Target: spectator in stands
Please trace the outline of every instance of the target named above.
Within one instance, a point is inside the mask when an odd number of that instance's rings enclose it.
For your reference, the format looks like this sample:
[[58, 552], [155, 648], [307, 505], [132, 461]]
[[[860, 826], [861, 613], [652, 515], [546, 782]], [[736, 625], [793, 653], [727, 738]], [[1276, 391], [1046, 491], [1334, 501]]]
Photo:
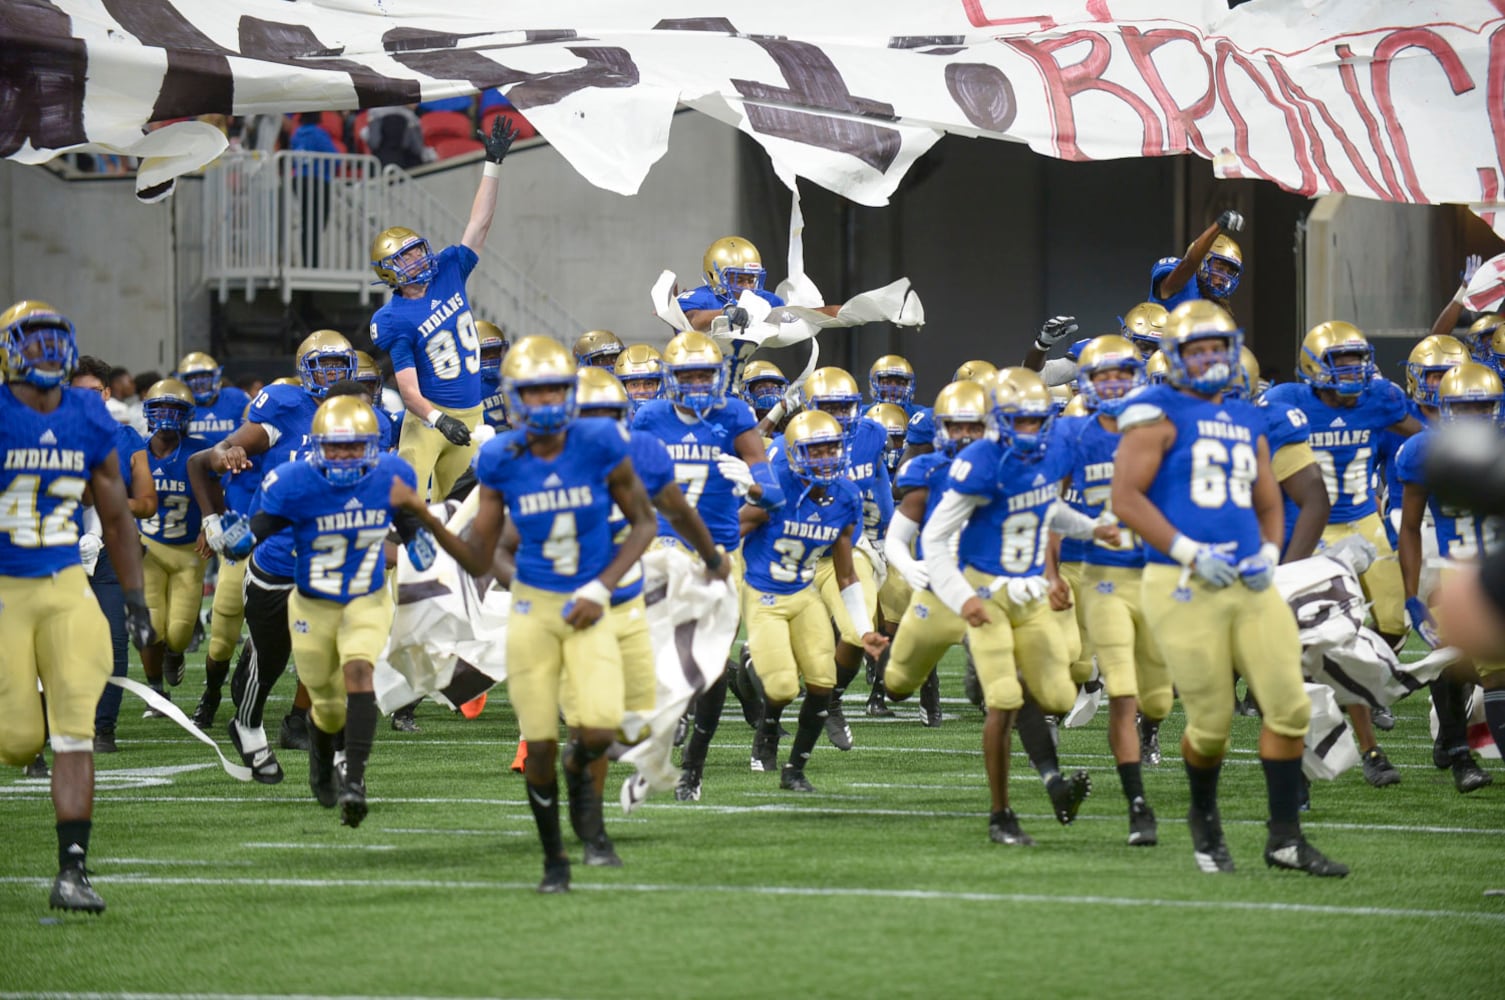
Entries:
[[108, 384], [109, 392], [105, 400], [106, 409], [116, 421], [125, 424], [132, 423], [129, 402], [135, 395], [135, 382], [129, 370], [123, 367], [113, 367], [109, 373]]
[[363, 139], [373, 155], [385, 166], [394, 165], [404, 169], [409, 169], [437, 158], [435, 152], [424, 144], [421, 126], [415, 110], [417, 105], [410, 105], [371, 109], [367, 117]]
[[[304, 160], [295, 164], [293, 184], [300, 206], [302, 265], [309, 268], [318, 267], [320, 238], [329, 213], [329, 190], [330, 164]], [[291, 137], [289, 148], [294, 152], [315, 153], [338, 153], [332, 138], [321, 126], [322, 113], [318, 112], [303, 112], [299, 118], [300, 124]]]

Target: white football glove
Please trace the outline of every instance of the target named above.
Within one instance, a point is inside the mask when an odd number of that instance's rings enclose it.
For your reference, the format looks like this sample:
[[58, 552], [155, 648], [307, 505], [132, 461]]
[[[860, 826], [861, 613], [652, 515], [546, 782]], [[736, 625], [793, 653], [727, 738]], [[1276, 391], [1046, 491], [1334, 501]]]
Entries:
[[1216, 220], [1218, 227], [1226, 232], [1241, 232], [1244, 226], [1244, 218], [1241, 213], [1233, 210], [1224, 210]]
[[719, 473], [732, 484], [735, 495], [739, 497], [745, 497], [749, 492], [754, 482], [749, 465], [735, 455], [723, 453], [717, 460], [717, 468]]
[[488, 424], [483, 422], [473, 431], [471, 437], [473, 442], [478, 447], [485, 444], [496, 436], [496, 430]]
[[1010, 602], [1017, 606], [1024, 606], [1032, 603], [1047, 595], [1049, 591], [1049, 585], [1045, 578], [1040, 576], [1012, 578], [1007, 582], [1005, 589]]
[[918, 591], [927, 589], [929, 585], [929, 577], [928, 570], [924, 562], [920, 560], [912, 560], [902, 568], [902, 576], [912, 589]]
[[79, 545], [80, 556], [86, 575], [93, 576], [98, 559], [103, 547], [103, 541], [100, 536], [90, 533], [85, 533], [80, 536]]
[[1378, 556], [1378, 550], [1368, 539], [1358, 535], [1349, 535], [1319, 550], [1321, 554], [1346, 564], [1357, 575], [1362, 575], [1368, 570]]
[[206, 544], [217, 554], [223, 554], [223, 532], [221, 520], [221, 515], [211, 513], [203, 517], [201, 523], [201, 529], [204, 535]]

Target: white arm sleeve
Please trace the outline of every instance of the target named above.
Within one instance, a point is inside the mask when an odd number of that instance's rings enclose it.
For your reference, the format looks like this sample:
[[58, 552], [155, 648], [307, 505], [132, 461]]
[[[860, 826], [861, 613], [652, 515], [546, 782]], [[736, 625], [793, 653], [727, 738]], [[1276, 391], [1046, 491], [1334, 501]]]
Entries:
[[884, 541], [884, 553], [891, 567], [898, 572], [912, 587], [916, 587], [917, 573], [925, 573], [923, 565], [912, 556], [912, 543], [919, 532], [920, 525], [897, 510], [890, 521]]
[[1078, 540], [1091, 540], [1097, 523], [1095, 519], [1074, 509], [1062, 500], [1056, 500], [1050, 512], [1047, 523], [1050, 530], [1067, 537]]
[[972, 587], [963, 576], [950, 544], [953, 536], [958, 535], [975, 508], [983, 505], [984, 498], [948, 490], [926, 523], [921, 536], [925, 555], [925, 565], [930, 577], [931, 589], [952, 611], [959, 613], [966, 600], [975, 595]]
[[856, 633], [860, 637], [874, 631], [871, 616], [867, 608], [861, 584], [857, 582], [841, 589], [840, 596]]
[[1047, 386], [1055, 386], [1064, 385], [1075, 381], [1078, 374], [1078, 367], [1077, 363], [1066, 358], [1054, 358], [1045, 360], [1040, 374]]

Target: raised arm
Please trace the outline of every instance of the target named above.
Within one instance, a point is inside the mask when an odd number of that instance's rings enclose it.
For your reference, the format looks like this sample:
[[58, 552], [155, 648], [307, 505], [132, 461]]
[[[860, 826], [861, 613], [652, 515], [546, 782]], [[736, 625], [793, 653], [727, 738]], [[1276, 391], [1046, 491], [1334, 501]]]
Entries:
[[485, 244], [493, 219], [498, 196], [501, 164], [518, 133], [507, 116], [498, 116], [493, 121], [490, 136], [477, 131], [477, 136], [484, 145], [487, 161], [473, 202], [469, 219], [461, 243], [479, 255]]

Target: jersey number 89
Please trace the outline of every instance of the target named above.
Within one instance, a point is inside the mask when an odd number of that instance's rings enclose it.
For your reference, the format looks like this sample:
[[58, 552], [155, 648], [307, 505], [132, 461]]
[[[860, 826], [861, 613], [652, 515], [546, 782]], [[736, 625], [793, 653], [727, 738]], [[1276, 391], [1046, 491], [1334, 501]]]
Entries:
[[442, 380], [453, 380], [461, 374], [462, 367], [469, 375], [478, 373], [480, 364], [479, 341], [474, 321], [469, 311], [465, 311], [456, 316], [456, 329], [452, 332], [446, 329], [438, 330], [424, 342], [424, 350], [433, 368], [436, 377]]

